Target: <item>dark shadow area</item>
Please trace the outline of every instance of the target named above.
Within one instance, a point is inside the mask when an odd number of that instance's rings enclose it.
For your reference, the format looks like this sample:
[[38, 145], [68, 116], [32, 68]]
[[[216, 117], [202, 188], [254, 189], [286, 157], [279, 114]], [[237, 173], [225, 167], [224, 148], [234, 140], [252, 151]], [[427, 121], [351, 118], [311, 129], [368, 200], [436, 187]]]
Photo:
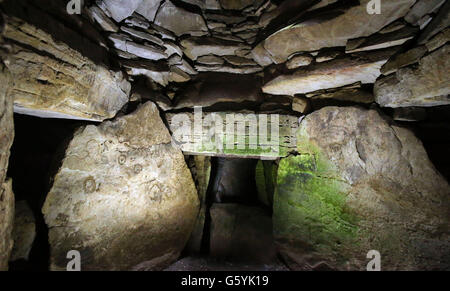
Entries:
[[59, 119], [43, 119], [24, 115], [14, 114], [15, 132], [15, 137], [11, 152], [8, 171], [8, 176], [12, 178], [13, 182], [13, 190], [15, 195], [16, 201], [26, 200], [28, 204], [33, 212], [36, 222], [36, 236], [29, 257], [28, 261], [22, 260], [14, 262], [10, 262], [10, 270], [14, 271], [23, 270], [48, 270], [49, 266], [49, 254], [48, 231], [41, 209], [45, 201], [46, 196], [51, 186], [53, 177], [60, 165], [63, 158], [66, 147], [77, 127], [85, 124], [85, 122]]

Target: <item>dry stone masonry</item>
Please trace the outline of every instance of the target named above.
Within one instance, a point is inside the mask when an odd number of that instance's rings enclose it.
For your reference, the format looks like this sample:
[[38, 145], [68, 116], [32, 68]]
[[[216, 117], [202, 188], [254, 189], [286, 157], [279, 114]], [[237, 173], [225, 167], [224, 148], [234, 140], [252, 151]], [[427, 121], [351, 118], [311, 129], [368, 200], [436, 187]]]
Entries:
[[[69, 250], [80, 251], [82, 270], [249, 270], [366, 270], [369, 249], [382, 253], [382, 270], [450, 270], [449, 138], [450, 0], [409, 0], [381, 1], [381, 13], [371, 13], [368, 0], [85, 0], [80, 14], [68, 14], [65, 1], [50, 0], [0, 0], [0, 271], [28, 263], [34, 267], [37, 256], [47, 257], [41, 265], [50, 270], [66, 270]], [[52, 158], [41, 197], [27, 197], [26, 185], [18, 185], [11, 167], [19, 158], [15, 150], [13, 118], [22, 124], [35, 121], [49, 128], [42, 141], [53, 150], [27, 162], [43, 168], [38, 159]], [[71, 133], [62, 144], [54, 145], [51, 136], [62, 136], [62, 131]], [[17, 149], [24, 139], [16, 138]], [[49, 243], [50, 254], [42, 251]], [[20, 133], [33, 137], [33, 132]]]

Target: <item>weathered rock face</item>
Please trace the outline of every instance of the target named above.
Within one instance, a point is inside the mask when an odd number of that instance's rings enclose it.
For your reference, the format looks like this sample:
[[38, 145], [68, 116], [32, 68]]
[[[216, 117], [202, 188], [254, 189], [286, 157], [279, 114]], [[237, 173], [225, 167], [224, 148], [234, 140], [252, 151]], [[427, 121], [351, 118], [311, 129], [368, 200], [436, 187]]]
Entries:
[[253, 0], [219, 0], [220, 4], [223, 7], [221, 8], [232, 10], [239, 10], [243, 9], [257, 1]]
[[295, 151], [295, 134], [298, 124], [298, 117], [289, 115], [217, 112], [204, 113], [206, 114], [191, 113], [167, 114], [166, 118], [173, 136], [174, 141], [178, 144], [183, 152], [188, 155], [203, 155], [236, 158], [245, 158], [274, 159], [287, 156], [290, 152]]
[[141, 4], [137, 7], [136, 12], [140, 14], [150, 21], [154, 21], [157, 12], [160, 5], [161, 0], [143, 0]]
[[42, 210], [49, 229], [49, 237], [51, 248], [51, 270], [65, 269], [67, 263], [66, 255], [69, 250], [78, 250], [81, 254], [81, 270], [102, 270], [157, 269], [165, 267], [176, 259], [186, 243], [194, 225], [198, 212], [199, 203], [194, 183], [180, 151], [172, 146], [170, 134], [164, 125], [154, 104], [149, 102], [140, 107], [133, 113], [111, 122], [105, 122], [97, 127], [91, 125], [79, 129], [67, 149], [65, 158], [48, 195]]
[[300, 23], [281, 30], [267, 38], [263, 43], [263, 46], [268, 52], [276, 63], [281, 63], [287, 60], [291, 54], [302, 51], [315, 51], [327, 47], [334, 47], [345, 46], [348, 39], [357, 38], [370, 35], [377, 32], [385, 26], [408, 13], [409, 9], [415, 2], [415, 0], [402, 0], [383, 3], [382, 13], [370, 15], [367, 12], [367, 5], [371, 0], [361, 0], [359, 6], [351, 8], [343, 14], [326, 22], [307, 24]]
[[366, 255], [369, 250], [378, 250], [381, 254], [382, 270], [448, 269], [450, 265], [449, 208], [448, 198], [450, 187], [443, 177], [433, 167], [422, 145], [410, 131], [390, 124], [376, 111], [350, 107], [344, 108], [328, 107], [309, 115], [301, 122], [298, 134], [298, 155], [281, 160], [278, 173], [278, 182], [274, 204], [274, 232], [284, 257], [293, 269], [309, 269], [324, 268], [365, 270], [367, 262]]
[[198, 34], [203, 35], [208, 33], [208, 29], [202, 16], [198, 14], [189, 12], [183, 9], [176, 6], [170, 1], [166, 1], [159, 9], [155, 19], [156, 24], [165, 28], [173, 32], [177, 35], [180, 36], [184, 34]]
[[103, 0], [103, 2], [113, 18], [116, 22], [120, 22], [126, 18], [132, 15], [135, 10], [140, 6], [143, 1], [144, 0]]
[[8, 270], [8, 263], [13, 246], [13, 242], [12, 233], [14, 221], [14, 195], [12, 191], [12, 180], [7, 181], [2, 183], [0, 190], [0, 198], [2, 198], [0, 201], [0, 271], [4, 271]]
[[0, 62], [0, 92], [0, 270], [7, 270], [9, 257], [13, 246], [12, 232], [14, 217], [14, 195], [12, 191], [12, 184], [11, 180], [5, 181], [8, 165], [10, 153], [10, 148], [13, 142], [14, 136], [13, 111], [13, 105], [9, 90], [12, 84], [12, 79], [10, 74], [2, 62]]
[[259, 160], [256, 167], [255, 176], [256, 184], [258, 192], [258, 197], [260, 202], [267, 206], [272, 207], [273, 203], [273, 199], [274, 193], [277, 177], [277, 168], [278, 170], [277, 164], [273, 161], [263, 161]]
[[4, 39], [14, 41], [7, 44], [8, 53], [2, 52], [1, 56], [13, 76], [15, 81], [12, 88], [10, 96], [14, 99], [14, 108], [15, 112], [43, 117], [81, 119], [99, 121], [113, 117], [128, 101], [130, 85], [123, 77], [121, 72], [112, 72], [100, 65], [94, 63], [66, 45], [55, 41], [50, 35], [16, 18], [8, 17], [3, 34]]
[[28, 260], [29, 254], [31, 250], [36, 234], [36, 225], [34, 216], [32, 211], [28, 205], [26, 201], [20, 201], [16, 203], [15, 210], [14, 228], [13, 231], [14, 245], [11, 256], [10, 261], [13, 261], [21, 259]]
[[281, 95], [291, 95], [307, 93], [319, 90], [340, 87], [358, 82], [367, 83], [374, 83], [380, 74], [380, 68], [389, 58], [395, 51], [391, 49], [380, 51], [373, 53], [356, 53], [343, 58], [317, 64], [314, 66], [303, 69], [299, 69], [288, 75], [282, 75], [274, 79], [263, 86], [263, 92], [270, 94]]
[[277, 254], [272, 234], [272, 222], [270, 216], [263, 209], [256, 207], [252, 207], [236, 204], [215, 204], [210, 208], [211, 218], [211, 235], [210, 248], [211, 256], [217, 258], [228, 259], [233, 261], [251, 263], [275, 263]]
[[182, 45], [184, 49], [184, 53], [192, 60], [196, 60], [198, 57], [213, 54], [219, 56], [234, 55], [240, 50], [246, 49], [250, 48], [247, 45], [240, 42], [229, 40], [225, 40], [218, 38], [211, 37], [213, 38], [190, 37], [181, 41], [181, 45]]
[[187, 245], [186, 250], [190, 253], [199, 254], [201, 250], [203, 236], [204, 232], [206, 213], [206, 196], [210, 178], [211, 168], [211, 158], [203, 156], [191, 156], [189, 160], [193, 162], [192, 169], [190, 164], [189, 165], [195, 181], [197, 189], [199, 199], [200, 203], [200, 209], [198, 214], [197, 221]]
[[445, 2], [445, 0], [418, 0], [416, 3], [405, 17], [406, 21], [412, 24], [415, 24], [426, 15], [431, 13], [435, 10]]
[[446, 45], [420, 59], [417, 66], [410, 66], [401, 68], [395, 73], [377, 80], [374, 91], [377, 103], [384, 107], [428, 106], [432, 106], [450, 104], [450, 99], [447, 94], [450, 94], [450, 77], [448, 73], [450, 69], [450, 46]]
[[213, 74], [201, 74], [192, 85], [183, 90], [176, 96], [175, 103], [175, 108], [179, 109], [184, 108], [192, 108], [195, 106], [202, 106], [207, 107], [218, 103], [229, 102], [237, 103], [246, 102], [261, 102], [263, 99], [260, 88], [262, 84], [261, 79], [253, 76], [242, 76], [234, 74], [221, 74], [217, 73]]

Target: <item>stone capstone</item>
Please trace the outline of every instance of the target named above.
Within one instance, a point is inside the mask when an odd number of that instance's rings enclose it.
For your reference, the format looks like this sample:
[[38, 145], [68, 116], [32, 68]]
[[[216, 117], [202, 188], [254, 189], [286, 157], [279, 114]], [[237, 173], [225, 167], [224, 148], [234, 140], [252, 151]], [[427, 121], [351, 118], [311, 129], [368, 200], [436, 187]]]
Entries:
[[394, 74], [378, 79], [375, 84], [374, 91], [376, 102], [384, 107], [430, 106], [434, 106], [450, 104], [450, 99], [448, 95], [450, 92], [450, 78], [448, 72], [450, 69], [450, 46], [446, 45], [423, 57], [418, 61], [418, 65], [412, 65], [398, 69]]
[[14, 80], [10, 95], [14, 102], [14, 111], [18, 113], [51, 118], [62, 118], [100, 121], [114, 117], [119, 110], [127, 103], [131, 85], [124, 78], [121, 72], [114, 72], [107, 69], [102, 65], [98, 65], [63, 43], [57, 42], [48, 34], [16, 18], [7, 17], [3, 36], [7, 42], [7, 51], [2, 51], [1, 56], [12, 75]]
[[377, 32], [385, 26], [398, 19], [404, 16], [409, 12], [409, 8], [415, 3], [415, 0], [403, 0], [387, 2], [383, 3], [383, 13], [370, 15], [367, 12], [367, 5], [371, 0], [362, 0], [358, 6], [350, 8], [343, 14], [324, 22], [308, 24], [301, 23], [289, 26], [271, 35], [262, 43], [263, 47], [271, 56], [276, 63], [281, 63], [287, 60], [289, 56], [296, 52], [307, 51], [316, 51], [322, 48], [345, 46], [347, 40], [371, 35]]

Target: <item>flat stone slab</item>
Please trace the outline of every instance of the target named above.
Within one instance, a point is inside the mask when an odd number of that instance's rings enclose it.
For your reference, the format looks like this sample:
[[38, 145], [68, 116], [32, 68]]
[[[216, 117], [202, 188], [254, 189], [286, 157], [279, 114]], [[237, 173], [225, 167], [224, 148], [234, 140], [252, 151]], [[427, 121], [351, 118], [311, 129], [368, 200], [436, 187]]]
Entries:
[[337, 59], [307, 67], [298, 69], [291, 74], [282, 75], [277, 77], [263, 86], [263, 92], [276, 95], [288, 95], [303, 94], [319, 90], [340, 87], [358, 82], [364, 83], [374, 83], [380, 75], [380, 68], [389, 58], [395, 51], [391, 49], [374, 52], [355, 53], [344, 58]]
[[49, 34], [16, 18], [7, 17], [3, 37], [8, 41], [9, 51], [2, 51], [0, 55], [7, 65], [14, 79], [10, 95], [14, 100], [14, 112], [47, 118], [59, 118], [101, 121], [114, 117], [119, 110], [128, 102], [131, 85], [124, 77], [122, 73], [110, 71], [102, 65], [98, 65], [65, 44], [54, 40]]
[[200, 155], [224, 157], [258, 158], [263, 159], [274, 159], [287, 156], [291, 151], [295, 150], [296, 144], [295, 131], [298, 127], [298, 118], [294, 116], [273, 114], [264, 114], [215, 112], [213, 113], [187, 113], [167, 114], [166, 117], [168, 123], [175, 143], [179, 146], [184, 153], [190, 155]]
[[450, 69], [450, 46], [446, 45], [424, 57], [416, 65], [400, 68], [397, 72], [386, 77], [380, 78], [375, 84], [374, 91], [376, 102], [384, 107], [389, 107], [426, 106], [436, 106], [450, 104], [450, 99], [448, 95], [450, 92], [450, 78], [448, 73]]

